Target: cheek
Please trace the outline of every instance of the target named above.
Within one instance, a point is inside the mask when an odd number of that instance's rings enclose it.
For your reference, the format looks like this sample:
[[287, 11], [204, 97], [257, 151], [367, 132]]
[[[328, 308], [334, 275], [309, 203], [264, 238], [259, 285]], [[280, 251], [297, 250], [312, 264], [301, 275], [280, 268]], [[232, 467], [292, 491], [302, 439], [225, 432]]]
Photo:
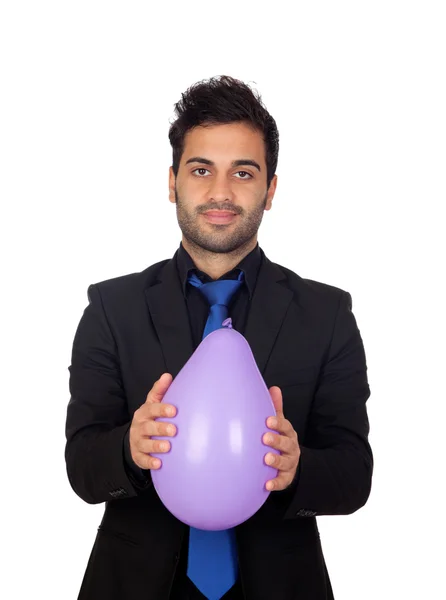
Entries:
[[190, 211], [193, 212], [199, 206], [203, 206], [208, 202], [209, 198], [209, 186], [204, 183], [200, 181], [192, 180], [194, 181], [187, 181], [185, 185], [182, 188], [182, 194], [183, 202], [188, 206]]

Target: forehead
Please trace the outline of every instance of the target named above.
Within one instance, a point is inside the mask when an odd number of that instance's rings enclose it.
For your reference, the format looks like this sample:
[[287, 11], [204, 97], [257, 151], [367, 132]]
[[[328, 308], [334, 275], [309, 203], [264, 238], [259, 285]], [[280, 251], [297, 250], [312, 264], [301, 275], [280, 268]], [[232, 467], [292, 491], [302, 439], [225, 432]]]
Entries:
[[203, 126], [198, 126], [188, 131], [185, 136], [184, 149], [182, 160], [183, 164], [189, 158], [196, 155], [202, 156], [216, 162], [218, 161], [227, 162], [240, 158], [249, 158], [263, 162], [265, 161], [265, 148], [263, 138], [261, 132], [244, 123], [232, 123], [228, 124], [223, 124]]

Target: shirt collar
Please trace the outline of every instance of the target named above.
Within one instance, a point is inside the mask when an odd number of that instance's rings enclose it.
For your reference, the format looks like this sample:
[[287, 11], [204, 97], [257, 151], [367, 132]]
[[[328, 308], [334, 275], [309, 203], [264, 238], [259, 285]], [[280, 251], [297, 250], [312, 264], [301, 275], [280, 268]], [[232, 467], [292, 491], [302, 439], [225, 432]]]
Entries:
[[[219, 279], [236, 278], [240, 269], [244, 272], [244, 278], [248, 289], [249, 297], [251, 300], [262, 259], [261, 251], [258, 242], [254, 249], [247, 255], [230, 271], [222, 275]], [[181, 242], [179, 248], [176, 254], [176, 260], [178, 272], [182, 286], [184, 296], [186, 297], [187, 289], [187, 281], [190, 271], [193, 270], [204, 283], [214, 281], [210, 276], [197, 268], [191, 257]]]

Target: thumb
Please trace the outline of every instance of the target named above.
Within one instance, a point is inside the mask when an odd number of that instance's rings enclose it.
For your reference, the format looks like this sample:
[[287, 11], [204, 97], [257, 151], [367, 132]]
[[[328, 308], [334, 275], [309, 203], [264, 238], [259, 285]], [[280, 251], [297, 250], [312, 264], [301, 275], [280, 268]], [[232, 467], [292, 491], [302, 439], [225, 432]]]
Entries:
[[152, 388], [149, 392], [146, 399], [146, 403], [150, 403], [161, 402], [167, 390], [172, 382], [172, 375], [169, 373], [164, 373], [155, 383]]
[[283, 417], [283, 402], [281, 389], [277, 386], [271, 386], [273, 387], [269, 388], [270, 393], [274, 406], [277, 416]]

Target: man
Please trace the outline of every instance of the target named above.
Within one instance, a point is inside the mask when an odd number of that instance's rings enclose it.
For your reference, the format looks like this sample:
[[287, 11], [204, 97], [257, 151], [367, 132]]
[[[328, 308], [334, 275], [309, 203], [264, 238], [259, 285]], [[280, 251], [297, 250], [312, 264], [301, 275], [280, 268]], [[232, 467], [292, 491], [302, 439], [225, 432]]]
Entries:
[[[75, 492], [88, 503], [107, 503], [80, 591], [79, 599], [172, 600], [229, 599], [264, 600], [330, 600], [333, 594], [322, 550], [315, 516], [350, 514], [365, 505], [370, 493], [373, 467], [366, 402], [370, 394], [364, 348], [352, 310], [351, 294], [335, 287], [303, 278], [268, 259], [256, 240], [264, 211], [271, 209], [277, 183], [278, 137], [277, 126], [257, 95], [245, 84], [228, 76], [193, 85], [176, 105], [177, 117], [169, 132], [174, 158], [169, 174], [169, 199], [175, 206], [183, 240], [173, 258], [156, 263], [143, 271], [88, 286], [89, 303], [80, 321], [73, 344], [66, 432], [66, 457], [68, 477]], [[221, 532], [201, 532], [180, 522], [163, 506], [152, 484], [151, 470], [160, 468], [163, 454], [175, 445], [176, 428], [162, 420], [177, 409], [161, 401], [170, 384], [208, 332], [218, 328], [229, 315], [235, 328], [246, 337], [272, 398], [278, 416], [265, 424], [265, 461], [278, 469], [278, 476], [265, 485], [272, 492], [257, 513], [236, 528]]]

